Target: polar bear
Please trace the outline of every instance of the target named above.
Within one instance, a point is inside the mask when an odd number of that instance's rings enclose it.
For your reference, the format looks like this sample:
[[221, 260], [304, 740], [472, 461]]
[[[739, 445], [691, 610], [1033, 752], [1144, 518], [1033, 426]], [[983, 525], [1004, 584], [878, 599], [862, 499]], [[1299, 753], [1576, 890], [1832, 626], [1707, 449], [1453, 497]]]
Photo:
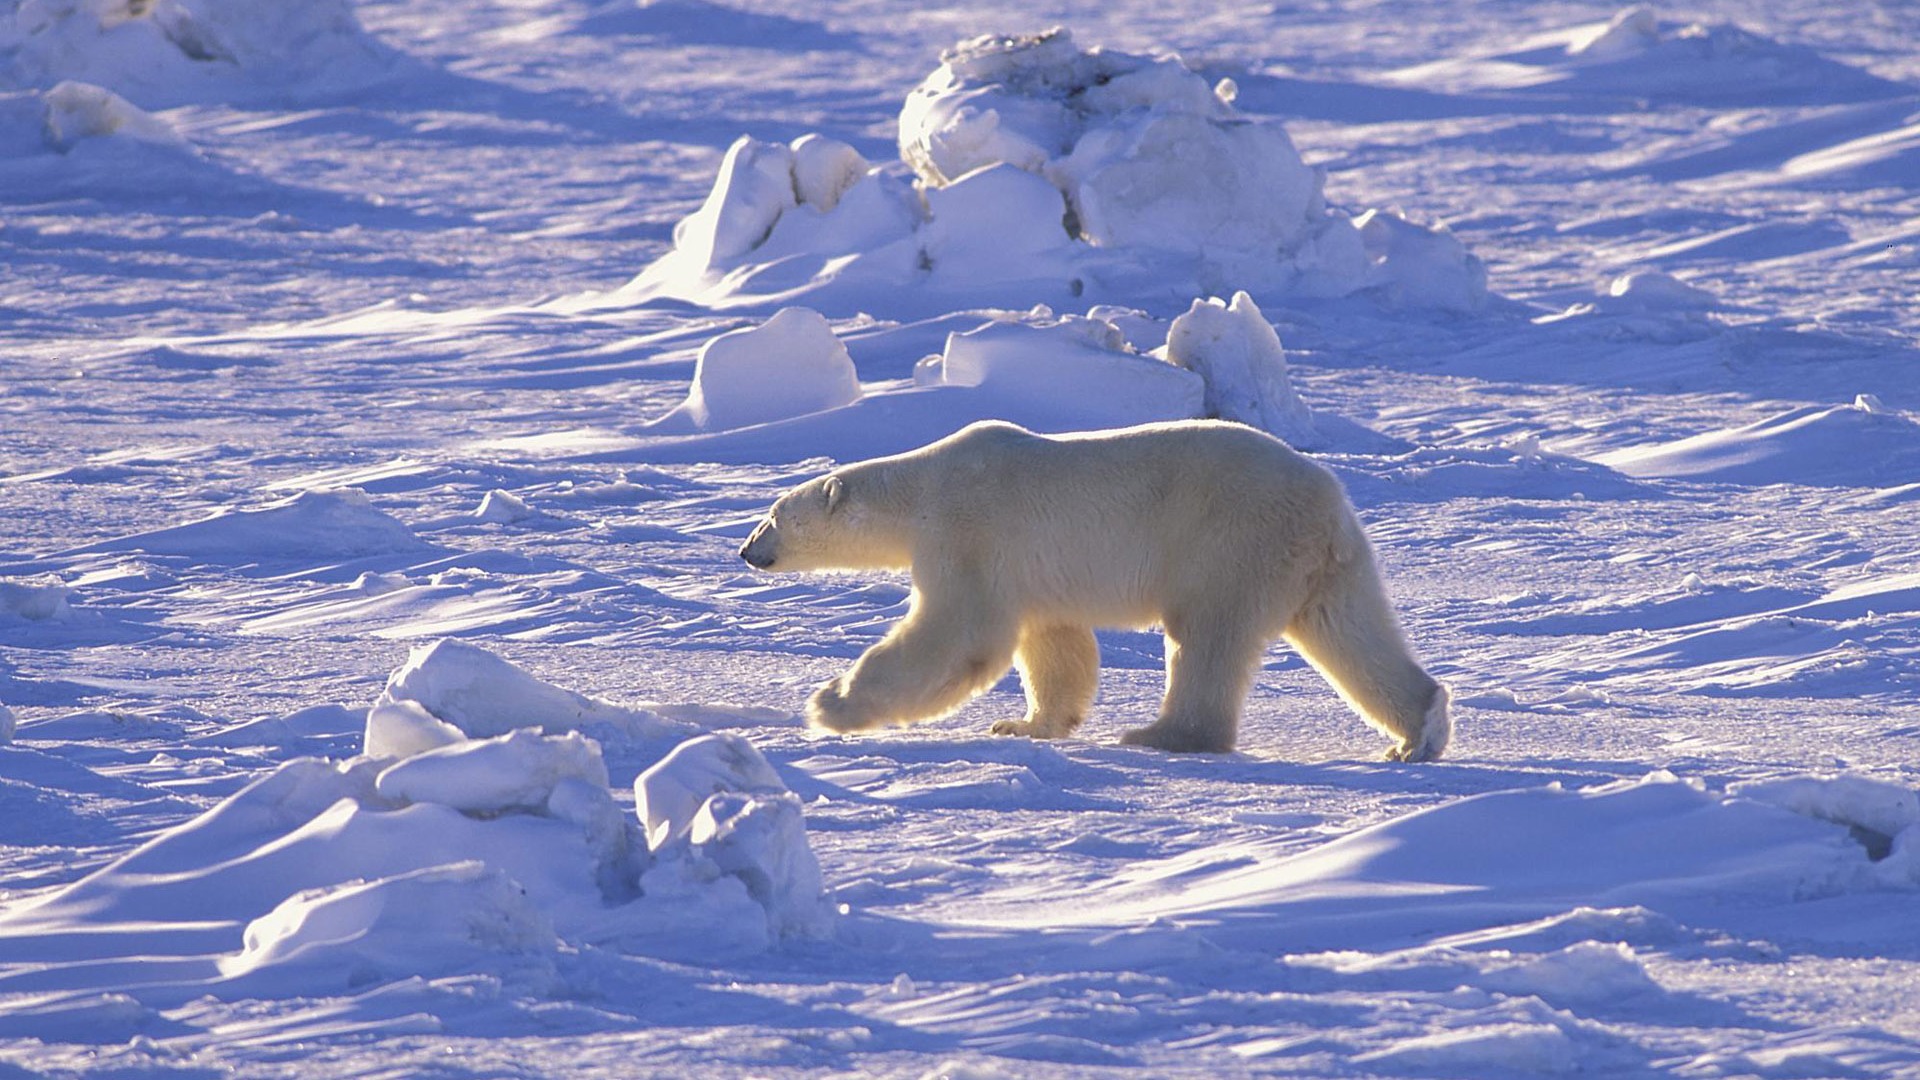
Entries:
[[1164, 628], [1168, 686], [1157, 721], [1124, 734], [1122, 742], [1174, 751], [1225, 752], [1234, 748], [1241, 708], [1267, 644], [1282, 637], [1301, 653], [1365, 719], [1395, 739], [1388, 760], [1425, 761], [1440, 757], [1451, 736], [1448, 690], [1423, 669], [1402, 635], [1369, 544], [1337, 478], [1277, 439], [1242, 425], [1217, 421], [1180, 421], [1057, 436], [1042, 436], [1006, 422], [985, 421], [911, 452], [845, 466], [786, 492], [747, 538], [739, 555], [759, 571], [911, 569], [913, 584], [909, 613], [850, 668], [814, 693], [807, 712], [813, 726], [844, 732], [912, 722], [949, 712], [1018, 667], [1029, 703], [1025, 719], [994, 723], [993, 732], [1049, 739], [1069, 735], [1084, 721], [1095, 696], [1099, 662], [1094, 627]]

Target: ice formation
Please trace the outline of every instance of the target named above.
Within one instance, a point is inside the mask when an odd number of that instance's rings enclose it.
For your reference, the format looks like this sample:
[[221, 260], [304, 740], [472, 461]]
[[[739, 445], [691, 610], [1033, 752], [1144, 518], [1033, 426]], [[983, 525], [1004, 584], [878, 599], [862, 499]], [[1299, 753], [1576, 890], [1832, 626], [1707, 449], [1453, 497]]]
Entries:
[[739, 735], [716, 733], [688, 740], [635, 780], [635, 803], [656, 865], [641, 880], [641, 889], [651, 894], [679, 895], [709, 882], [730, 878], [744, 886], [748, 895], [765, 910], [770, 936], [819, 936], [831, 925], [833, 910], [825, 897], [818, 863], [806, 842], [803, 808], [758, 750]]
[[1251, 289], [1322, 298], [1373, 289], [1387, 303], [1469, 310], [1485, 302], [1485, 268], [1449, 234], [1376, 209], [1356, 220], [1326, 207], [1322, 172], [1305, 164], [1281, 124], [1237, 111], [1225, 86], [1217, 89], [1178, 60], [1078, 47], [1065, 29], [1029, 36], [984, 36], [960, 42], [907, 98], [898, 120], [901, 167], [873, 167], [846, 145], [814, 135], [786, 145], [742, 137], [728, 151], [707, 201], [675, 230], [675, 248], [620, 291], [621, 299], [669, 297], [721, 308], [794, 301], [853, 310], [914, 302], [897, 294], [904, 285], [963, 302], [1063, 302], [1082, 297], [1127, 300]]
[[[832, 918], [799, 803], [747, 740], [732, 735], [696, 737], [645, 770], [638, 787], [653, 795], [638, 817], [618, 807], [600, 743], [566, 727], [580, 720], [579, 698], [470, 647], [426, 650], [394, 675], [394, 687], [410, 686], [422, 671], [454, 676], [475, 700], [502, 701], [521, 724], [495, 737], [474, 737], [442, 721], [433, 738], [345, 761], [297, 758], [123, 857], [0, 918], [0, 941], [68, 942], [104, 965], [125, 965], [152, 992], [206, 993], [209, 986], [262, 996], [331, 993], [394, 978], [462, 970], [547, 973], [559, 945], [618, 940], [633, 948], [658, 947], [676, 955], [763, 948], [783, 935], [825, 933]], [[108, 942], [87, 930], [100, 918], [140, 927]], [[434, 720], [416, 701], [384, 698], [378, 709]], [[675, 819], [650, 848], [641, 823], [665, 814]], [[471, 723], [473, 710], [450, 709]]]

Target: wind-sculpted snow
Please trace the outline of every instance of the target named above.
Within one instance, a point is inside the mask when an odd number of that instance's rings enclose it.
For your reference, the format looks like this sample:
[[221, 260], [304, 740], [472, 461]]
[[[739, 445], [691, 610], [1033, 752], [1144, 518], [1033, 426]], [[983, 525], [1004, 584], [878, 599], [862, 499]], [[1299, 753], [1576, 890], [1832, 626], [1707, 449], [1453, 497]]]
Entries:
[[[100, 870], [0, 917], [0, 994], [75, 990], [104, 975], [122, 981], [143, 1006], [165, 1008], [208, 990], [229, 1000], [339, 992], [407, 976], [478, 970], [558, 982], [554, 957], [561, 944], [621, 940], [636, 948], [649, 939], [676, 955], [759, 949], [785, 935], [819, 935], [832, 924], [798, 804], [762, 760], [754, 786], [708, 788], [714, 773], [698, 739], [653, 763], [641, 777], [645, 790], [695, 793], [687, 811], [654, 805], [639, 821], [616, 804], [599, 743], [570, 729], [593, 718], [581, 699], [475, 650], [444, 643], [399, 671], [372, 715], [398, 700], [426, 713], [418, 699], [394, 695], [425, 692], [447, 733], [441, 745], [423, 748], [369, 731], [370, 754], [341, 761], [297, 758]], [[468, 736], [492, 721], [480, 702], [512, 711], [520, 723], [494, 738]], [[686, 813], [693, 819], [651, 843], [641, 827], [662, 813]], [[736, 755], [758, 754], [739, 736], [725, 736]], [[597, 705], [600, 722], [635, 716]]]

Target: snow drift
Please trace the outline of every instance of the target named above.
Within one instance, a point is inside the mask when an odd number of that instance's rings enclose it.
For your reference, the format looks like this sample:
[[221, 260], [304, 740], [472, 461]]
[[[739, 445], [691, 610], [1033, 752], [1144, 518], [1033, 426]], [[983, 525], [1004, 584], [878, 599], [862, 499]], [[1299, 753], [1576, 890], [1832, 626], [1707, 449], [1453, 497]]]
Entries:
[[1655, 6], [1639, 5], [1621, 9], [1610, 20], [1542, 33], [1502, 52], [1443, 59], [1390, 73], [1390, 81], [1456, 92], [1493, 91], [1528, 94], [1582, 94], [1692, 104], [1810, 105], [1871, 100], [1910, 95], [1911, 89], [1828, 58], [1810, 48], [1778, 42], [1730, 23], [1678, 22], [1662, 18]]
[[1741, 427], [1708, 432], [1667, 443], [1625, 449], [1600, 456], [1597, 460], [1630, 476], [1682, 478], [1696, 481], [1752, 484], [1791, 483], [1830, 486], [1882, 487], [1920, 482], [1920, 423], [1902, 412], [1885, 407], [1874, 395], [1862, 394], [1850, 406], [1801, 406]]

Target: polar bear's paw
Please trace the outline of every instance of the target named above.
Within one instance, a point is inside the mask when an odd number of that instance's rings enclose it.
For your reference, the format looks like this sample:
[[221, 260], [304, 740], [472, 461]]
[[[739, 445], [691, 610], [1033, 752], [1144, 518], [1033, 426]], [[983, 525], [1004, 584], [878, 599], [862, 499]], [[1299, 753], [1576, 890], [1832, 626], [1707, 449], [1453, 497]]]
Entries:
[[1427, 762], [1439, 759], [1450, 743], [1453, 727], [1450, 711], [1451, 692], [1444, 686], [1437, 686], [1422, 720], [1421, 732], [1388, 750], [1384, 758], [1390, 761], [1414, 763]]
[[991, 734], [1002, 736], [1015, 736], [1032, 738], [1045, 736], [1037, 732], [1033, 723], [1027, 720], [1000, 720], [992, 724], [990, 730]]
[[1230, 730], [1223, 738], [1219, 732], [1185, 726], [1177, 726], [1158, 722], [1152, 725], [1127, 731], [1121, 737], [1122, 744], [1148, 747], [1176, 753], [1228, 753], [1234, 749], [1234, 741]]
[[872, 716], [870, 711], [858, 707], [847, 695], [844, 679], [840, 678], [822, 685], [812, 696], [807, 706], [807, 718], [810, 726], [819, 729], [843, 733], [880, 727], [884, 720]]

